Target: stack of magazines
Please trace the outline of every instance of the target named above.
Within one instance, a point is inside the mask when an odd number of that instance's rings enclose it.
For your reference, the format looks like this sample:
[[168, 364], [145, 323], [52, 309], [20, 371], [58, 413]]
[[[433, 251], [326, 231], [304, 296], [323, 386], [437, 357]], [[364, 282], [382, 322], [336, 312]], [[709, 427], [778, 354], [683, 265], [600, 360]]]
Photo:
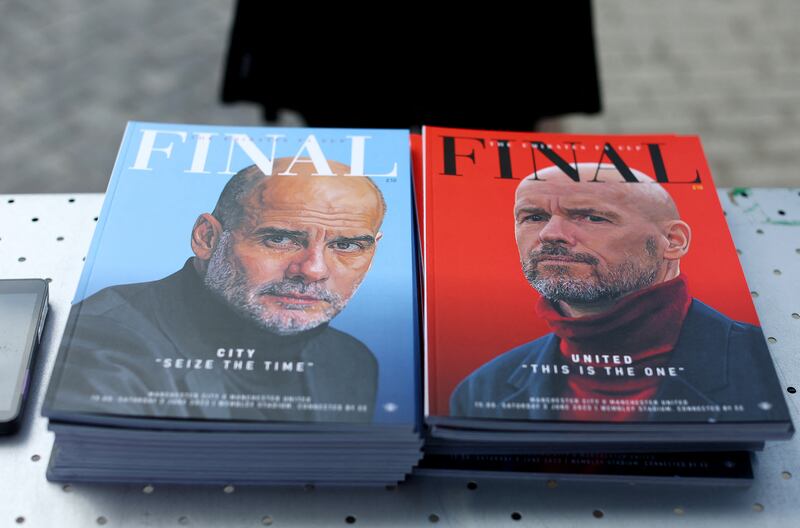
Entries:
[[[414, 189], [406, 130], [282, 129], [131, 123], [126, 131], [60, 347], [43, 409], [56, 436], [48, 473], [50, 480], [158, 483], [389, 485], [404, 479], [421, 459], [424, 416], [425, 455], [417, 472], [441, 476], [585, 477], [642, 481], [683, 479], [718, 484], [740, 484], [752, 479], [751, 455], [768, 441], [790, 439], [794, 430], [699, 140], [685, 135], [607, 136], [498, 132], [425, 127], [422, 138], [412, 137]], [[420, 328], [424, 329], [424, 363], [420, 358]]]
[[426, 127], [423, 131], [421, 171], [416, 171], [422, 230], [426, 358], [425, 421], [429, 427], [424, 466], [452, 473], [458, 470], [507, 474], [546, 465], [531, 455], [577, 452], [604, 452], [607, 460], [637, 456], [704, 458], [714, 467], [750, 467], [746, 451], [759, 450], [765, 441], [789, 439], [794, 431], [783, 395], [698, 138], [681, 136], [602, 136], [497, 132]]
[[407, 132], [322, 129], [275, 129], [130, 123], [126, 131], [61, 344], [43, 410], [56, 436], [47, 478], [56, 481], [383, 485], [402, 481], [421, 457], [420, 372], [414, 226]]

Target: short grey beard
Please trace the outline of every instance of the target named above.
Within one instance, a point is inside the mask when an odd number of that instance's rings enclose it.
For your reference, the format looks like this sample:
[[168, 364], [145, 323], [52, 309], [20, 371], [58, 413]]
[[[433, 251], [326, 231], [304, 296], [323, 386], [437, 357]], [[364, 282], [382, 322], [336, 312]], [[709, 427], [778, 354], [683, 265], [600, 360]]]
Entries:
[[[348, 300], [312, 284], [305, 285], [297, 281], [285, 280], [272, 282], [252, 287], [248, 286], [246, 278], [231, 261], [230, 252], [232, 234], [227, 230], [222, 232], [217, 246], [214, 250], [208, 264], [204, 284], [209, 290], [221, 298], [236, 311], [262, 327], [279, 335], [292, 335], [309, 330], [329, 321], [343, 309]], [[312, 293], [325, 298], [330, 305], [319, 317], [301, 322], [293, 317], [268, 312], [258, 301], [259, 296], [268, 291], [290, 293]], [[286, 308], [302, 311], [302, 306]]]
[[[577, 279], [569, 277], [569, 266], [548, 265], [558, 276], [551, 278], [540, 278], [535, 264], [529, 257], [528, 261], [522, 263], [523, 272], [530, 285], [544, 297], [553, 302], [563, 301], [568, 304], [590, 304], [605, 301], [612, 301], [632, 292], [651, 286], [655, 282], [661, 267], [661, 262], [653, 257], [653, 267], [648, 269], [642, 266], [638, 266], [630, 260], [610, 269], [607, 273], [602, 273], [593, 265], [594, 280], [590, 279]], [[649, 256], [654, 256], [649, 241], [645, 250]]]

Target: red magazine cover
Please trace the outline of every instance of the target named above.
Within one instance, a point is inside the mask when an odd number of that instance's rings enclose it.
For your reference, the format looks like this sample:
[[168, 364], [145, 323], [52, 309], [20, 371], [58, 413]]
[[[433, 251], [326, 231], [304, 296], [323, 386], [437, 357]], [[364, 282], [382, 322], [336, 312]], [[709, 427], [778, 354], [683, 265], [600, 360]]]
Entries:
[[426, 415], [436, 417], [612, 422], [688, 421], [789, 422], [788, 412], [698, 137], [668, 136], [609, 136], [497, 132], [426, 127], [424, 131], [424, 240], [427, 376]]

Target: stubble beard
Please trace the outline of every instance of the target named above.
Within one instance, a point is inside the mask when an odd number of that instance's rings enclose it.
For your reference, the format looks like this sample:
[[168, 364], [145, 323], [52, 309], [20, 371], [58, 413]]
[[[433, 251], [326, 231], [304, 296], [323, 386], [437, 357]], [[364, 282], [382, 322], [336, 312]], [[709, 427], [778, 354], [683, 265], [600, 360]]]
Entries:
[[[654, 284], [662, 265], [656, 255], [655, 240], [651, 238], [646, 241], [642, 261], [628, 260], [618, 265], [609, 267], [605, 270], [600, 269], [598, 259], [591, 255], [583, 253], [573, 253], [560, 244], [544, 244], [539, 251], [532, 251], [526, 260], [521, 263], [524, 274], [530, 285], [544, 297], [553, 302], [563, 301], [568, 304], [590, 304], [617, 300], [625, 295], [650, 286]], [[546, 276], [539, 268], [538, 264], [548, 256], [558, 256], [567, 257], [591, 266], [591, 275], [583, 277], [572, 277], [572, 265], [548, 264]]]
[[[228, 231], [223, 231], [208, 263], [204, 284], [213, 293], [220, 297], [237, 312], [263, 328], [278, 335], [292, 335], [309, 330], [328, 322], [344, 308], [352, 294], [346, 298], [329, 291], [320, 283], [307, 283], [294, 279], [283, 279], [255, 285], [248, 284], [247, 277], [236, 264], [230, 250], [233, 235]], [[304, 304], [282, 304], [280, 308], [265, 305], [258, 301], [264, 296], [284, 296], [293, 294], [312, 296], [323, 300], [323, 309], [315, 314], [310, 312], [311, 306]], [[352, 293], [358, 288], [357, 283]]]

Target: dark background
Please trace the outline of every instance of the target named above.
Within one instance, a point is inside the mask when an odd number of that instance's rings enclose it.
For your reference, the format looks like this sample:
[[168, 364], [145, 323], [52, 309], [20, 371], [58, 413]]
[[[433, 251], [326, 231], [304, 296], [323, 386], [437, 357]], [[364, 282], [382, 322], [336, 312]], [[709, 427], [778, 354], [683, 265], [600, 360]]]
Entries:
[[[0, 0], [0, 193], [61, 192], [101, 192], [105, 189], [126, 120], [151, 120], [218, 124], [262, 125], [262, 108], [249, 104], [224, 105], [218, 100], [234, 7], [232, 0], [109, 1], [91, 0]], [[701, 134], [718, 186], [797, 186], [799, 179], [800, 117], [800, 3], [793, 0], [626, 1], [604, 0], [594, 3], [594, 21], [604, 112], [595, 116], [573, 115], [539, 123], [543, 130], [595, 133], [634, 133], [669, 132]], [[564, 37], [540, 53], [560, 54], [568, 60], [570, 51], [569, 20], [564, 20]], [[304, 124], [301, 115], [283, 110], [277, 114], [275, 124]], [[265, 31], [279, 20], [265, 20]]]

